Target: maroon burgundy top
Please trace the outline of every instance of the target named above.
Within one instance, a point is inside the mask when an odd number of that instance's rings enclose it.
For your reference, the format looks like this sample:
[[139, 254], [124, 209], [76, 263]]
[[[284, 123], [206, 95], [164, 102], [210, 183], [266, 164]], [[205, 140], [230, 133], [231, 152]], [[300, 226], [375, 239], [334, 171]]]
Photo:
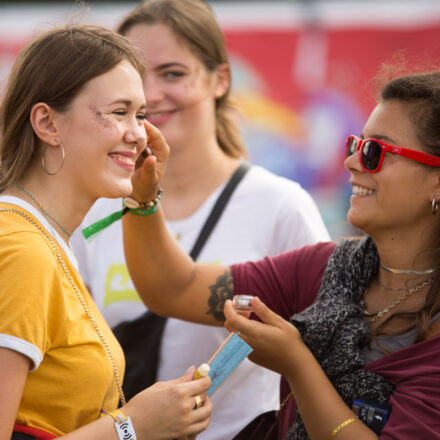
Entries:
[[[397, 351], [364, 367], [381, 375], [396, 387], [390, 401], [391, 413], [380, 437], [384, 440], [440, 440], [440, 334], [428, 340]], [[335, 243], [319, 243], [262, 260], [230, 266], [234, 282], [234, 294], [248, 294], [257, 296], [271, 309], [286, 319], [310, 306], [315, 301], [327, 262], [335, 248]], [[283, 439], [294, 420], [296, 412], [295, 400], [291, 398], [280, 413], [278, 439]], [[280, 392], [281, 402], [289, 394], [290, 389], [286, 380], [282, 377]]]

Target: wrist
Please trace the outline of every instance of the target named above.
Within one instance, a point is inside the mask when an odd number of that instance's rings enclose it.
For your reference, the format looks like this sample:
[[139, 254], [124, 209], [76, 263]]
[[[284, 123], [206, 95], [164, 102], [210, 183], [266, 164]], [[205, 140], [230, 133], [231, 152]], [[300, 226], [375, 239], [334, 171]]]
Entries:
[[158, 187], [158, 191], [156, 196], [153, 200], [146, 202], [140, 202], [130, 195], [122, 199], [123, 209], [115, 212], [83, 229], [82, 233], [87, 240], [112, 224], [116, 221], [119, 220], [128, 212], [132, 213], [139, 216], [148, 216], [157, 212], [160, 202], [162, 191], [160, 187]]
[[136, 434], [130, 417], [120, 410], [115, 410], [105, 414], [113, 418], [114, 424], [119, 440], [137, 440]]
[[140, 209], [147, 210], [159, 205], [161, 197], [163, 192], [159, 185], [158, 190], [156, 195], [152, 200], [146, 201], [140, 201], [134, 197], [133, 196], [129, 196], [123, 197], [123, 202], [124, 206], [130, 209]]
[[283, 375], [292, 387], [293, 383], [300, 377], [305, 365], [308, 365], [312, 360], [316, 361], [315, 360], [314, 356], [306, 345], [302, 340], [297, 343], [290, 345], [289, 350], [285, 357], [287, 362], [286, 366], [286, 370]]

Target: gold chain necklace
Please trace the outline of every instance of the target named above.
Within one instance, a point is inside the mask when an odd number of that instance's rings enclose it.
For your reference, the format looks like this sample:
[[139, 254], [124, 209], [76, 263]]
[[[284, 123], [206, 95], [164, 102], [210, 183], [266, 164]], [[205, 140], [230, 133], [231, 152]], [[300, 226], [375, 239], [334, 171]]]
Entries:
[[422, 289], [427, 287], [434, 282], [432, 278], [417, 285], [413, 288], [408, 290], [402, 295], [395, 300], [394, 302], [387, 306], [376, 314], [371, 315], [366, 312], [363, 314], [368, 318], [369, 318], [371, 323], [372, 323], [379, 319], [400, 303], [416, 293]]
[[98, 336], [112, 365], [114, 377], [122, 405], [126, 405], [126, 400], [122, 388], [122, 383], [115, 362], [108, 345], [104, 337], [84, 299], [69, 271], [57, 246], [52, 238], [29, 216], [25, 213], [16, 209], [10, 208], [1, 208], [0, 212], [8, 212], [17, 214], [24, 218], [37, 228], [49, 242], [64, 272], [77, 296], [86, 314]]
[[61, 223], [56, 220], [48, 211], [46, 211], [39, 201], [31, 194], [28, 191], [17, 184], [14, 186], [23, 192], [33, 200], [45, 217], [51, 220], [59, 227], [70, 237], [74, 234], [70, 232], [63, 227]]

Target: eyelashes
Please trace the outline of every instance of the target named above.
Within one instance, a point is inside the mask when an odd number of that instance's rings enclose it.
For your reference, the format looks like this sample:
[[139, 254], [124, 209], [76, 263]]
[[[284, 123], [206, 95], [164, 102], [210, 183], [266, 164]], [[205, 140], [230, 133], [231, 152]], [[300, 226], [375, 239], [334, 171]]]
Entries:
[[[113, 111], [112, 113], [118, 116], [125, 116], [129, 113], [127, 111], [123, 110], [115, 110], [117, 111]], [[145, 120], [146, 118], [146, 114], [144, 113], [140, 113], [136, 115], [136, 118], [140, 120]]]

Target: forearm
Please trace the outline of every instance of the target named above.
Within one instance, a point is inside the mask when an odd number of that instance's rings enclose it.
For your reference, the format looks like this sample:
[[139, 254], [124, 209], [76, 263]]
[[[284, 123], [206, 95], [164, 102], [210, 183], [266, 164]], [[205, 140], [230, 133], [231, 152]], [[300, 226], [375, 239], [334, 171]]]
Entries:
[[[218, 298], [222, 302], [218, 306], [217, 290], [225, 291], [216, 285], [223, 282], [221, 278], [227, 268], [221, 266], [196, 264], [180, 246], [167, 229], [161, 210], [151, 216], [139, 216], [129, 213], [123, 217], [123, 227], [124, 249], [128, 268], [136, 289], [148, 308], [159, 314], [212, 325], [223, 325], [223, 311], [224, 298]], [[232, 297], [232, 279], [231, 277], [227, 298]], [[221, 317], [214, 309], [221, 309]], [[215, 306], [210, 305], [214, 299]]]
[[172, 237], [167, 228], [164, 221], [161, 209], [156, 213], [149, 216], [140, 216], [129, 213], [123, 217], [123, 230], [124, 248], [127, 265], [134, 284], [141, 297], [151, 309], [156, 310], [160, 312], [162, 303], [166, 304], [171, 298], [176, 298], [188, 285], [194, 275], [195, 264]]
[[[308, 348], [304, 344], [295, 346], [293, 367], [289, 371], [288, 380], [301, 416], [311, 440], [328, 439], [335, 428], [345, 421], [354, 418], [354, 414], [339, 395]], [[370, 440], [379, 439], [375, 434], [359, 420], [355, 421], [345, 426], [334, 436], [335, 440], [351, 440], [355, 438], [359, 440]]]
[[62, 438], [68, 440], [118, 440], [119, 438], [115, 427], [114, 420], [109, 416], [105, 416], [94, 422], [86, 425], [66, 435], [61, 437]]

